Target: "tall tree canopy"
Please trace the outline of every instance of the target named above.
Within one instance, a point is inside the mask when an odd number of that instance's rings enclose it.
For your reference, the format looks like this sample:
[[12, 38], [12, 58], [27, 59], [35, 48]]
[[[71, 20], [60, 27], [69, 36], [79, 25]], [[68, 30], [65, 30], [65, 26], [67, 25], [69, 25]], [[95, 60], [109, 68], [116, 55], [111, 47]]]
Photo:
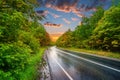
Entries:
[[94, 47], [98, 47], [107, 50], [105, 49], [110, 50], [118, 51], [120, 47], [120, 23], [119, 25], [120, 21], [120, 14], [119, 16], [120, 12], [120, 6], [114, 6], [112, 7], [104, 13], [104, 15], [100, 21], [98, 23], [97, 27], [94, 29], [93, 34], [91, 37], [91, 41], [92, 39], [94, 43], [92, 44]]

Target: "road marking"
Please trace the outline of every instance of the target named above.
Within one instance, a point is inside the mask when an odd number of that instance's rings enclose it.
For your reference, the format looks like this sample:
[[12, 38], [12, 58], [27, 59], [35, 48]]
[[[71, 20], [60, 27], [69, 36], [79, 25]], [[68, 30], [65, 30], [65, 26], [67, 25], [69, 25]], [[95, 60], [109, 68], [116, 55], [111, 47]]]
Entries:
[[119, 59], [112, 58], [104, 56], [96, 55], [97, 54], [92, 54], [84, 52], [75, 51], [71, 50], [69, 50], [69, 51], [82, 54], [93, 56], [101, 58], [105, 58], [110, 60], [119, 61], [120, 61]]
[[66, 70], [60, 65], [56, 59], [54, 59], [55, 61], [58, 65], [63, 71], [70, 80], [74, 80], [73, 79], [67, 72], [68, 71], [64, 71]]
[[64, 51], [57, 49], [58, 50], [66, 54], [70, 55], [74, 57], [79, 58], [86, 61], [90, 62], [103, 67], [113, 70], [117, 72], [120, 72], [120, 70], [107, 66], [96, 62], [82, 57], [74, 55]]

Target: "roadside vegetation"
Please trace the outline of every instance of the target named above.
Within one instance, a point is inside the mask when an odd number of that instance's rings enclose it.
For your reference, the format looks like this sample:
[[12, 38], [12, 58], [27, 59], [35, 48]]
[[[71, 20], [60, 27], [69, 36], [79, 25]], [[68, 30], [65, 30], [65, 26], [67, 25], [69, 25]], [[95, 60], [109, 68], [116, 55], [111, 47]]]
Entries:
[[23, 80], [36, 80], [37, 78], [40, 74], [39, 72], [38, 74], [38, 71], [39, 67], [42, 62], [42, 57], [43, 59], [44, 52], [46, 48], [40, 48], [39, 52], [35, 55], [33, 55], [30, 57], [29, 66], [27, 66], [27, 67], [24, 71], [20, 72], [20, 79]]
[[[63, 34], [57, 41], [56, 44], [58, 47], [71, 48], [87, 49], [92, 50], [100, 50], [110, 52], [115, 52], [120, 53], [120, 5], [116, 5], [112, 6], [107, 10], [105, 10], [100, 7], [99, 6], [96, 12], [94, 12], [94, 13], [91, 17], [87, 18], [89, 17], [84, 17], [83, 16], [81, 25], [78, 25], [74, 31], [71, 31], [70, 29]], [[111, 56], [109, 55], [113, 56], [109, 53], [108, 55], [108, 53], [104, 53], [104, 56]], [[119, 58], [120, 56], [119, 57], [116, 56], [116, 57], [113, 58]]]
[[40, 16], [36, 16], [33, 7], [36, 7], [33, 5], [37, 5], [37, 4], [36, 0], [0, 0], [0, 80], [34, 80], [35, 78], [37, 68], [37, 64], [38, 64], [45, 49], [41, 48], [50, 44], [50, 41], [49, 34], [47, 33], [42, 25], [38, 23], [38, 19], [42, 19], [42, 17]]
[[112, 58], [120, 59], [120, 53], [116, 52], [112, 52], [100, 50], [87, 49], [83, 48], [84, 49], [78, 48], [68, 47], [70, 48], [61, 48], [63, 49], [77, 52], [83, 52], [91, 54], [99, 55], [100, 56], [104, 56]]

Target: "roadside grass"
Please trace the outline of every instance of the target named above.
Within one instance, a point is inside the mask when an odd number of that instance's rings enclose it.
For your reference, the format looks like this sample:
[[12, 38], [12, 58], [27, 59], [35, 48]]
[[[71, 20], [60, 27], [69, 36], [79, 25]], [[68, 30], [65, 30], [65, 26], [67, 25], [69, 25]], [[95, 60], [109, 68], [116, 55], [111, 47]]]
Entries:
[[26, 68], [25, 71], [20, 73], [21, 77], [20, 75], [20, 80], [36, 80], [36, 79], [38, 75], [38, 64], [42, 61], [42, 57], [46, 48], [40, 48], [40, 52], [39, 50], [38, 54], [36, 54], [32, 56], [31, 55], [30, 62], [30, 63], [28, 67], [27, 66], [27, 70]]
[[110, 52], [99, 50], [91, 50], [85, 49], [73, 48], [65, 48], [63, 49], [74, 51], [80, 52], [84, 52], [97, 55], [108, 57], [118, 59], [120, 59], [120, 53]]

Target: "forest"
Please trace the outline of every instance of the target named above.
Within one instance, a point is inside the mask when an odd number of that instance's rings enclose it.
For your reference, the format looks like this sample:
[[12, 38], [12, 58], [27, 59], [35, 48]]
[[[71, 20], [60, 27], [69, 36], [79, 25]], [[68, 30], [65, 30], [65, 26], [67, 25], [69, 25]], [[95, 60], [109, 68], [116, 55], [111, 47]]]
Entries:
[[[40, 60], [38, 54], [43, 50], [42, 47], [49, 45], [50, 41], [50, 39], [49, 35], [44, 28], [39, 22], [38, 24], [38, 20], [40, 20], [43, 18], [40, 16], [36, 16], [36, 14], [34, 11], [34, 7], [38, 5], [36, 0], [0, 0], [0, 80], [33, 80], [33, 74], [35, 73], [34, 68], [36, 68], [36, 61], [38, 61]], [[38, 60], [36, 59], [37, 57], [38, 59]]]
[[120, 5], [114, 5], [112, 6], [107, 10], [102, 9], [104, 8], [98, 7], [96, 12], [94, 12], [92, 16], [88, 17], [83, 17], [82, 20], [81, 25], [79, 25], [74, 29], [76, 30], [72, 31], [70, 29], [67, 31], [57, 40], [56, 45], [60, 47], [72, 47], [77, 48], [92, 49], [108, 51], [116, 52], [120, 52]]

